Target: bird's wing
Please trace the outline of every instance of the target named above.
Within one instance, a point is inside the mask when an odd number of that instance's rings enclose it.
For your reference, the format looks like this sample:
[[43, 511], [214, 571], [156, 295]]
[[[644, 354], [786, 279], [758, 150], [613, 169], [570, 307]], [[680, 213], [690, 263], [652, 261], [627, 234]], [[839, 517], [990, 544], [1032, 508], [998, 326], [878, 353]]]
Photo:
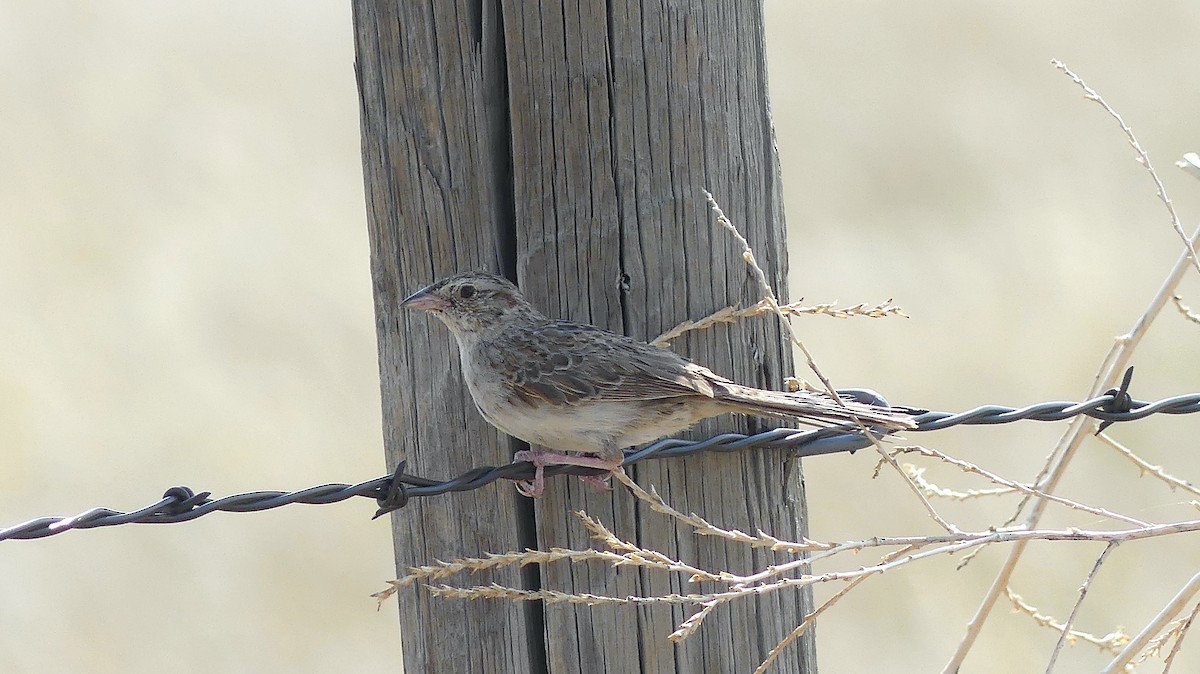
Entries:
[[554, 404], [568, 404], [591, 401], [635, 401], [699, 395], [713, 398], [715, 389], [727, 380], [669, 350], [663, 349], [591, 326], [563, 321], [550, 321], [533, 329], [508, 332], [502, 338], [481, 345], [481, 354], [492, 367], [513, 375], [508, 381], [515, 394], [528, 402], [542, 401]]

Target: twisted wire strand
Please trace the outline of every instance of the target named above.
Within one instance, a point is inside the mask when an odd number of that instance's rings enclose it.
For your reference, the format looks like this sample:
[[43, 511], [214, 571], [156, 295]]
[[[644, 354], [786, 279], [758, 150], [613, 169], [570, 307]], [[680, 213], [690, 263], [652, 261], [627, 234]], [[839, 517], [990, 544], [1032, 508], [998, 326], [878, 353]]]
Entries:
[[[211, 500], [209, 491], [197, 493], [183, 486], [169, 488], [158, 502], [128, 513], [97, 507], [70, 517], [43, 517], [0, 530], [0, 541], [42, 538], [74, 529], [88, 529], [132, 523], [165, 524], [189, 521], [215, 511], [254, 512], [296, 503], [330, 504], [356, 497], [372, 498], [380, 505], [375, 517], [403, 507], [412, 498], [478, 489], [500, 479], [525, 480], [534, 477], [534, 467], [526, 461], [499, 466], [479, 466], [443, 482], [406, 473], [403, 462], [393, 474], [354, 485], [328, 484], [293, 492], [259, 491]], [[914, 432], [934, 431], [959, 425], [993, 425], [1025, 420], [1053, 422], [1084, 414], [1107, 423], [1135, 421], [1154, 414], [1190, 414], [1200, 411], [1200, 393], [1180, 395], [1153, 402], [1137, 401], [1127, 395], [1128, 378], [1121, 388], [1084, 402], [1053, 401], [1017, 408], [986, 404], [960, 413], [929, 411], [916, 415]], [[800, 457], [855, 451], [870, 446], [872, 441], [860, 427], [842, 425], [815, 429], [779, 428], [751, 435], [726, 433], [698, 441], [668, 438], [625, 453], [625, 466], [645, 460], [680, 457], [703, 451], [733, 452], [754, 449], [786, 449]], [[599, 475], [604, 470], [575, 466], [546, 466], [545, 475]], [[883, 400], [871, 392], [846, 391], [852, 398], [878, 402]], [[870, 429], [877, 439], [890, 431]]]

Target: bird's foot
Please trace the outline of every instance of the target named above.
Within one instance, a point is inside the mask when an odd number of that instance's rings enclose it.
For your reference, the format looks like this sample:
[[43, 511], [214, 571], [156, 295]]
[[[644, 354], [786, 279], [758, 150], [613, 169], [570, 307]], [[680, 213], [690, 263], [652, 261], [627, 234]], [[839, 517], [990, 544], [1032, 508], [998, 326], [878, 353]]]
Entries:
[[602, 475], [581, 475], [580, 480], [592, 487], [602, 491], [612, 491], [613, 488], [610, 482], [613, 473]]
[[610, 472], [604, 476], [581, 476], [582, 480], [591, 485], [607, 491], [612, 489], [608, 482], [612, 472], [621, 468], [622, 459], [607, 460], [594, 456], [569, 454], [537, 450], [523, 450], [514, 454], [514, 461], [528, 461], [535, 466], [535, 476], [532, 481], [524, 480], [517, 482], [517, 491], [528, 498], [538, 498], [544, 492], [544, 467], [551, 465], [573, 465], [605, 469]]
[[[523, 496], [530, 498], [537, 498], [541, 496], [544, 490], [544, 465], [535, 463], [535, 475], [533, 480], [520, 480], [516, 481], [516, 490]], [[518, 461], [527, 459], [515, 459]]]

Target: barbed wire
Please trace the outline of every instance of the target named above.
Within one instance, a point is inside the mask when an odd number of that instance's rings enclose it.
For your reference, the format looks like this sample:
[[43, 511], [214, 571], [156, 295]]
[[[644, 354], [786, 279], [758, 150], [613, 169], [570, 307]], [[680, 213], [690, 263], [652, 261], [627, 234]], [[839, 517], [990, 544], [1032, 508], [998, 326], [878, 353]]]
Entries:
[[[410, 499], [477, 489], [502, 479], [527, 480], [534, 476], [534, 467], [527, 462], [477, 467], [449, 480], [441, 481], [408, 474], [403, 461], [393, 474], [354, 485], [328, 484], [293, 492], [258, 491], [211, 500], [209, 492], [197, 492], [182, 486], [169, 488], [158, 502], [129, 513], [98, 507], [70, 517], [42, 517], [0, 530], [0, 541], [42, 538], [75, 529], [88, 529], [132, 523], [167, 524], [189, 521], [215, 511], [254, 512], [296, 503], [330, 504], [356, 497], [369, 497], [378, 503], [377, 517], [405, 506]], [[1025, 420], [1052, 422], [1083, 415], [1102, 420], [1101, 429], [1111, 423], [1139, 420], [1154, 414], [1188, 414], [1200, 412], [1200, 393], [1186, 394], [1151, 402], [1134, 400], [1127, 394], [1132, 367], [1118, 389], [1113, 389], [1100, 396], [1083, 402], [1048, 402], [1017, 408], [987, 404], [961, 413], [913, 410], [916, 426], [911, 432], [933, 431], [960, 425], [993, 425]], [[797, 458], [853, 451], [871, 446], [872, 440], [861, 428], [844, 425], [813, 429], [778, 428], [755, 434], [725, 433], [699, 441], [668, 438], [625, 453], [624, 466], [647, 460], [685, 456], [703, 451], [731, 452], [755, 449], [788, 449]], [[602, 469], [573, 466], [546, 466], [545, 475], [603, 475]], [[839, 390], [840, 395], [875, 404], [886, 404], [878, 395], [866, 390]], [[870, 433], [880, 438], [892, 432], [873, 428]]]

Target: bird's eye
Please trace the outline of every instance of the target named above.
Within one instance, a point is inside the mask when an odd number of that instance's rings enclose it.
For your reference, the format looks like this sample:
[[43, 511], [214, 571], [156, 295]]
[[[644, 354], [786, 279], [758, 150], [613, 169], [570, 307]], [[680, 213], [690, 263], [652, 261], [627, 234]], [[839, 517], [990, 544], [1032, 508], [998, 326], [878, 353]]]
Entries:
[[477, 291], [474, 285], [467, 284], [460, 287], [458, 292], [459, 296], [463, 299], [470, 299], [475, 296]]

